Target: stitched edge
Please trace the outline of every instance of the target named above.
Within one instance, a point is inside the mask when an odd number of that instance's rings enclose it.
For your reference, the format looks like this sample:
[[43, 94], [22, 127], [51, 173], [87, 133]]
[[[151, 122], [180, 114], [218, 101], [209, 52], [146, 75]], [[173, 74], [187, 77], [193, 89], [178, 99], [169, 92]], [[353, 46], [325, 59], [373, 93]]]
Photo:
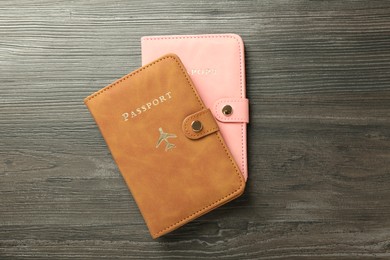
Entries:
[[203, 132], [200, 134], [191, 134], [187, 129], [187, 128], [186, 126], [185, 132], [188, 136], [193, 137], [195, 138], [193, 139], [198, 139], [205, 136], [209, 133], [210, 133], [214, 132], [218, 130], [218, 127], [211, 128], [211, 129], [205, 132]]
[[215, 110], [216, 117], [221, 120], [225, 121], [240, 120], [240, 122], [242, 122], [246, 123], [247, 120], [243, 117], [242, 118], [240, 117], [221, 117], [219, 113], [219, 105], [226, 102], [229, 103], [244, 103], [242, 99], [223, 99], [221, 100], [220, 100], [216, 103], [214, 108]]
[[222, 147], [229, 158], [233, 167], [235, 170], [239, 178], [239, 186], [237, 189], [214, 202], [193, 213], [179, 221], [161, 230], [156, 233], [154, 233], [154, 236], [158, 236], [169, 229], [179, 225], [183, 222], [191, 218], [196, 215], [205, 211], [211, 208], [221, 202], [230, 197], [234, 197], [241, 189], [243, 186], [243, 182], [241, 178], [243, 178], [242, 174], [239, 172], [234, 160], [230, 155], [225, 144], [223, 142], [217, 131], [216, 133], [217, 137]]
[[[158, 233], [154, 233], [154, 236], [158, 236], [162, 233], [171, 228], [179, 225], [183, 222], [204, 211], [212, 207], [222, 201], [228, 198], [236, 195], [236, 193], [240, 191], [243, 186], [243, 180], [242, 182], [243, 177], [241, 173], [236, 166], [234, 159], [231, 156], [228, 151], [226, 146], [222, 141], [219, 135], [217, 134], [219, 140], [221, 144], [232, 164], [239, 179], [239, 187], [235, 190], [227, 195], [210, 204], [182, 219], [157, 232]], [[177, 58], [173, 56], [167, 56], [165, 57], [170, 57], [174, 59], [177, 63], [182, 71], [182, 72], [186, 79], [193, 92], [194, 92], [202, 109], [204, 109], [204, 106], [197, 93], [183, 65], [179, 62]]]
[[199, 112], [196, 113], [188, 117], [184, 120], [184, 130], [186, 135], [190, 136], [190, 138], [193, 137], [196, 139], [206, 136], [209, 133], [211, 133], [219, 129], [216, 123], [215, 122], [216, 127], [214, 127], [204, 132], [196, 133], [191, 133], [188, 128], [188, 122], [191, 120], [202, 116], [202, 115], [211, 113], [211, 110], [209, 113], [209, 109], [206, 109], [206, 110]]
[[[199, 38], [233, 38], [237, 42], [239, 50], [240, 74], [240, 84], [241, 90], [240, 94], [242, 99], [243, 97], [243, 76], [242, 61], [243, 57], [243, 53], [241, 44], [241, 40], [238, 39], [236, 35], [230, 34], [211, 34], [209, 35], [194, 35], [172, 36], [167, 36], [147, 37], [142, 37], [142, 40], [155, 40], [174, 39], [178, 39]], [[241, 138], [242, 144], [241, 143], [242, 151], [242, 156], [241, 167], [243, 173], [245, 169], [244, 150], [244, 135], [243, 126], [241, 126], [242, 130], [241, 134]]]
[[[164, 56], [159, 59], [140, 68], [126, 75], [100, 90], [92, 94], [86, 98], [84, 100], [85, 104], [94, 98], [108, 90], [114, 87], [120, 83], [128, 79], [133, 76], [134, 76], [142, 71], [147, 69], [153, 65], [164, 60], [168, 58], [172, 58], [180, 65], [177, 61], [175, 57], [171, 55], [166, 55], [168, 56]], [[198, 101], [201, 105], [203, 108], [203, 105], [200, 99], [195, 91], [193, 90]]]
[[[179, 66], [188, 83], [195, 95], [199, 104], [203, 110], [204, 106], [197, 93], [195, 90], [193, 85], [183, 66], [182, 65], [175, 56], [167, 55], [129, 74], [125, 76], [104, 88], [87, 97], [84, 101], [86, 103], [95, 98], [99, 95], [112, 88], [122, 82], [157, 63], [162, 61], [168, 58], [172, 58]], [[243, 186], [242, 175], [235, 166], [234, 159], [230, 155], [226, 147], [219, 136], [218, 134], [217, 136], [221, 144], [232, 164], [235, 169], [236, 173], [239, 178], [239, 187], [234, 191], [225, 196], [210, 204], [182, 219], [153, 234], [156, 238], [160, 234], [171, 228], [179, 225], [183, 222], [192, 217], [212, 207], [222, 201], [234, 195], [239, 191], [240, 191]]]

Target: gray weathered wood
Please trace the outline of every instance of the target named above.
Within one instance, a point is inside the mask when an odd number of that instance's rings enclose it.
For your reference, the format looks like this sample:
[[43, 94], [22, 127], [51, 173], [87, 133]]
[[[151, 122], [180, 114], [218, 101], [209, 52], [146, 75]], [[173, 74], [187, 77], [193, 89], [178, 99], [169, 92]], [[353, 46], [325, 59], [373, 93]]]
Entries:
[[[359, 1], [296, 1], [292, 0], [240, 1], [118, 1], [49, 1], [1, 0], [0, 5], [0, 259], [61, 259], [196, 258], [256, 259], [263, 258], [345, 258], [390, 257], [390, 2], [385, 0]], [[239, 33], [246, 43], [247, 92], [251, 102], [251, 122], [248, 129], [249, 159], [249, 179], [244, 196], [156, 241], [152, 240], [109, 152], [82, 99], [140, 65], [140, 37], [146, 35], [167, 34], [220, 33], [225, 32]]]

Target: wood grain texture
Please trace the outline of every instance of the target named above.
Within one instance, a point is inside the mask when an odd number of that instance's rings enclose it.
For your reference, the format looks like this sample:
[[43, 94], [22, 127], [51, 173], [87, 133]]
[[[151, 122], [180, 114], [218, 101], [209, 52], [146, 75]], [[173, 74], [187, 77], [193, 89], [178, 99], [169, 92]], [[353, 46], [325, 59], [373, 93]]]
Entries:
[[[355, 1], [306, 1], [302, 0], [228, 1], [118, 1], [1, 0], [0, 5], [0, 259], [116, 259], [147, 258], [164, 259], [221, 258], [225, 259], [320, 258], [390, 258], [390, 2], [385, 0]], [[238, 199], [156, 241], [151, 239], [137, 208], [96, 126], [82, 101], [84, 97], [140, 66], [140, 37], [146, 35], [213, 33], [240, 33], [246, 45], [247, 93], [251, 103], [251, 122], [248, 129], [249, 159], [249, 179], [245, 194]]]

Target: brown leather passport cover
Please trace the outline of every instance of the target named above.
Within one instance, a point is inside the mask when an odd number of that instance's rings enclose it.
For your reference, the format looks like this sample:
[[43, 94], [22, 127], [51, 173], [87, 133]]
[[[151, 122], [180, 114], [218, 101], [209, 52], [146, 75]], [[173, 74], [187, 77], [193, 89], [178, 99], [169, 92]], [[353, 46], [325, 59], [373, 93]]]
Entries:
[[222, 138], [215, 120], [210, 111], [205, 107], [179, 58], [173, 54], [168, 54], [138, 69], [88, 97], [84, 101], [94, 118], [110, 150], [113, 157], [143, 216], [153, 238], [161, 236], [208, 212], [213, 209], [241, 195], [244, 189], [245, 181]]

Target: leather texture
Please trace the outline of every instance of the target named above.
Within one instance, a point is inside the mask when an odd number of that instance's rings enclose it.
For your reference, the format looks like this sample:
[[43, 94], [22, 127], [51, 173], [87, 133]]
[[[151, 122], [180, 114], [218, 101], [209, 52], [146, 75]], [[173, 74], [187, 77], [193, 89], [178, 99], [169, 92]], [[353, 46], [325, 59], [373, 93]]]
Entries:
[[183, 65], [176, 55], [170, 53], [127, 75], [88, 97], [84, 101], [95, 120], [110, 150], [113, 157], [143, 216], [153, 238], [159, 237], [173, 230], [242, 194], [245, 186], [245, 182], [218, 129], [214, 130], [198, 139], [189, 139], [183, 131], [183, 123], [187, 117], [192, 116], [198, 120], [204, 121], [205, 129], [210, 129], [217, 124], [205, 107]]
[[[248, 176], [247, 167], [247, 144], [246, 123], [249, 122], [249, 118], [246, 95], [245, 72], [244, 45], [241, 37], [235, 34], [209, 34], [205, 35], [183, 35], [161, 36], [146, 36], [141, 38], [142, 56], [142, 64], [146, 64], [159, 57], [167, 53], [175, 53], [180, 57], [206, 106], [211, 109], [215, 117], [218, 118], [218, 125], [224, 139], [246, 180]], [[222, 99], [226, 100], [225, 104], [233, 107], [233, 114], [229, 116], [224, 115], [221, 111], [221, 103], [217, 104]], [[229, 99], [235, 102], [228, 103]]]
[[[183, 122], [183, 131], [187, 138], [192, 139], [199, 139], [210, 134], [217, 132], [219, 129], [217, 124], [210, 110], [211, 109], [205, 109], [200, 111], [186, 117]], [[192, 123], [195, 121], [199, 121], [202, 125], [202, 129], [198, 132], [194, 132], [192, 129]]]
[[[238, 98], [240, 99], [230, 98], [222, 98], [216, 101], [215, 101], [213, 109], [216, 119], [222, 122], [235, 122], [239, 123], [243, 122], [248, 123], [249, 121], [249, 104], [248, 99]], [[228, 115], [223, 114], [223, 108], [227, 105], [228, 105], [232, 107], [232, 114]]]

